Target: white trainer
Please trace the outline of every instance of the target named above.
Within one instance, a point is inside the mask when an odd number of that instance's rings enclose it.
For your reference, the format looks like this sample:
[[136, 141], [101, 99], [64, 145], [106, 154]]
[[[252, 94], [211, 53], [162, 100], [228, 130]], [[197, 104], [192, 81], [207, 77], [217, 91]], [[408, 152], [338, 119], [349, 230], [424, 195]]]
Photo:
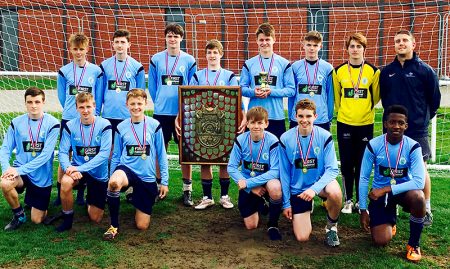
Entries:
[[227, 195], [220, 197], [220, 204], [221, 204], [223, 208], [228, 209], [230, 209], [234, 207], [233, 203], [231, 201], [230, 197]]
[[345, 202], [344, 206], [341, 211], [341, 213], [347, 214], [351, 214], [353, 209], [353, 202], [350, 200], [349, 200]]
[[197, 206], [195, 206], [196, 211], [197, 210], [202, 210], [214, 205], [215, 203], [213, 199], [210, 199], [206, 196], [205, 195]]

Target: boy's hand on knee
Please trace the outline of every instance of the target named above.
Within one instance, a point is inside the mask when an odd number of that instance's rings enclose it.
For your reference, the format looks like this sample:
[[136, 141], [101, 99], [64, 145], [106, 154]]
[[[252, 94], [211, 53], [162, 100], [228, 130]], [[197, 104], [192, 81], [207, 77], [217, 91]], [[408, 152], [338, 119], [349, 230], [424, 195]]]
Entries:
[[316, 193], [311, 189], [308, 189], [301, 193], [302, 194], [297, 195], [299, 198], [309, 202], [310, 201], [315, 197]]

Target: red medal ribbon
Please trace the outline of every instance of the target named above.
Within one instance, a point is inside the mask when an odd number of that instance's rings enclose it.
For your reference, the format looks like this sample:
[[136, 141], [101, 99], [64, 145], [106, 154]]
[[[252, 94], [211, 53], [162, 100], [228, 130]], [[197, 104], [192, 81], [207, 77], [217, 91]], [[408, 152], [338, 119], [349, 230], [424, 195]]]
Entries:
[[303, 168], [306, 168], [309, 153], [312, 146], [312, 143], [314, 135], [314, 130], [313, 128], [311, 134], [310, 138], [309, 143], [306, 154], [306, 158], [305, 159], [303, 153], [299, 138], [299, 135], [300, 131], [298, 126], [297, 128], [297, 135], [296, 137], [297, 143], [299, 150], [300, 157], [302, 161], [303, 165]]
[[43, 120], [44, 116], [44, 115], [39, 119], [38, 128], [37, 126], [37, 131], [36, 140], [34, 140], [33, 134], [31, 128], [30, 122], [30, 118], [28, 116], [28, 128], [30, 140], [32, 149], [35, 149], [39, 138], [39, 135]]
[[397, 155], [395, 167], [395, 169], [393, 172], [390, 164], [390, 160], [388, 148], [387, 135], [385, 135], [385, 150], [388, 162], [388, 166], [390, 170], [390, 173], [393, 180], [395, 177], [396, 172], [397, 174], [397, 169], [399, 162], [403, 146], [403, 137], [401, 142], [400, 143], [400, 144]]
[[114, 66], [114, 73], [116, 80], [116, 84], [117, 86], [121, 85], [122, 79], [126, 71], [127, 66], [128, 62], [128, 57], [126, 58], [124, 66], [119, 79], [119, 76], [118, 78], [117, 66], [116, 61], [117, 63], [117, 57], [115, 57]]
[[307, 62], [305, 58], [305, 63], [304, 65], [307, 78], [308, 86], [308, 87], [314, 85], [314, 84], [316, 80], [319, 64], [320, 59], [319, 58], [315, 64], [315, 68], [314, 75], [312, 83], [310, 83], [310, 78], [309, 71], [307, 67], [308, 62]]
[[131, 127], [132, 131], [136, 141], [137, 141], [139, 149], [143, 150], [145, 154], [146, 146], [146, 121], [144, 116], [143, 133], [143, 145], [141, 144], [134, 127], [132, 120], [130, 118]]
[[88, 62], [86, 62], [83, 68], [82, 73], [77, 84], [76, 79], [76, 66], [77, 66], [74, 61], [73, 69], [74, 77], [74, 81], [76, 89], [79, 90], [79, 87], [83, 80], [84, 75], [88, 64]]
[[351, 73], [350, 62], [348, 62], [347, 67], [348, 67], [348, 71], [350, 76], [350, 80], [352, 84], [352, 86], [355, 91], [355, 95], [358, 94], [359, 85], [361, 80], [364, 67], [365, 63], [364, 61], [363, 61], [359, 71], [358, 80], [356, 86], [355, 85], [353, 81]]
[[169, 74], [168, 67], [168, 55], [169, 57], [167, 50], [166, 53], [166, 73], [168, 76], [170, 80], [175, 70], [178, 63], [178, 62], [180, 55], [180, 51], [176, 57], [174, 64]]
[[[216, 70], [216, 74], [213, 86], [216, 86], [218, 78], [219, 78], [221, 71], [221, 67], [217, 72]], [[206, 68], [206, 81], [208, 85], [209, 87], [210, 85], [208, 77], [208, 68]]]
[[251, 170], [253, 173], [254, 165], [257, 164], [260, 158], [264, 143], [265, 139], [265, 135], [263, 135], [263, 136], [260, 147], [258, 153], [258, 155], [255, 163], [253, 160], [252, 147], [252, 141], [250, 133], [249, 135], [249, 145], [251, 160], [252, 168]]
[[[272, 55], [270, 64], [269, 66], [268, 77], [269, 79], [271, 74], [274, 61], [273, 53]], [[265, 72], [265, 69], [263, 64], [261, 55], [259, 55], [259, 60], [260, 66], [263, 72]]]
[[85, 140], [84, 131], [82, 127], [83, 124], [82, 124], [80, 119], [80, 131], [82, 138], [83, 146], [88, 147], [90, 146], [92, 140], [94, 128], [95, 128], [95, 116], [94, 119], [90, 129], [90, 133], [88, 143], [86, 146]]

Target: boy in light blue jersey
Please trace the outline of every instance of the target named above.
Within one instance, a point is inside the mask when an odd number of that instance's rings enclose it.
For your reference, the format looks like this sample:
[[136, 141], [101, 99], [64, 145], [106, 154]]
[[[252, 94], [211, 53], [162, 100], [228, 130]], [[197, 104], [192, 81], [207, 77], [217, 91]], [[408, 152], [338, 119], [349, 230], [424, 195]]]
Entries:
[[[111, 226], [103, 235], [104, 240], [112, 240], [118, 235], [119, 221], [120, 193], [121, 188], [133, 187], [133, 196], [132, 203], [136, 209], [135, 218], [137, 228], [143, 230], [149, 228], [153, 205], [157, 196], [162, 199], [168, 194], [168, 163], [162, 131], [159, 122], [152, 118], [144, 115], [145, 106], [147, 105], [147, 96], [144, 90], [138, 89], [134, 89], [128, 92], [126, 103], [132, 117], [125, 120], [118, 125], [113, 156], [111, 163], [111, 177], [108, 185], [107, 196], [107, 202], [110, 210]], [[156, 158], [160, 167], [161, 179], [161, 185], [159, 194], [156, 179], [156, 167], [155, 162]]]
[[[72, 190], [80, 185], [87, 185], [87, 208], [90, 219], [98, 224], [101, 220], [103, 215], [105, 205], [108, 176], [108, 159], [110, 154], [112, 141], [112, 130], [109, 121], [99, 116], [95, 116], [94, 112], [96, 108], [93, 94], [83, 92], [76, 95], [76, 104], [79, 117], [68, 122], [64, 130], [60, 145], [59, 154], [59, 160], [62, 168], [65, 173], [62, 178], [61, 183], [61, 196], [64, 222], [55, 229], [60, 232], [72, 229], [74, 212]], [[69, 154], [70, 149], [74, 150], [72, 161], [70, 161]]]
[[[387, 245], [396, 233], [396, 208], [397, 204], [401, 205], [406, 212], [410, 212], [410, 237], [406, 247], [407, 251], [406, 259], [417, 263], [422, 257], [419, 244], [426, 213], [425, 198], [423, 190], [425, 183], [425, 168], [422, 157], [422, 151], [419, 143], [403, 134], [408, 127], [408, 113], [406, 108], [400, 105], [392, 105], [385, 110], [386, 117], [383, 124], [387, 132], [369, 141], [363, 156], [359, 189], [359, 197], [361, 214], [360, 221], [364, 230], [369, 231], [375, 244], [381, 246]], [[374, 173], [371, 191], [369, 193], [369, 179], [374, 165]], [[371, 201], [367, 207], [367, 197]]]
[[331, 134], [324, 129], [313, 125], [317, 117], [315, 103], [307, 98], [298, 102], [295, 108], [298, 126], [290, 129], [280, 138], [280, 173], [283, 191], [283, 213], [285, 217], [292, 221], [293, 228], [295, 236], [298, 241], [308, 241], [312, 230], [311, 220], [310, 216], [313, 209], [313, 200], [316, 195], [327, 200], [326, 206], [327, 212], [326, 238], [325, 243], [329, 246], [334, 247], [340, 244], [337, 232], [337, 225], [340, 212], [342, 193], [336, 178], [338, 174], [338, 165], [334, 145]]
[[256, 32], [257, 42], [259, 49], [258, 55], [246, 61], [242, 69], [240, 79], [240, 85], [242, 88], [242, 95], [250, 98], [248, 106], [249, 109], [255, 106], [263, 106], [269, 113], [269, 123], [267, 131], [272, 133], [279, 138], [286, 130], [285, 125], [285, 117], [283, 103], [283, 97], [293, 97], [295, 94], [295, 87], [293, 74], [291, 65], [288, 60], [274, 53], [273, 48], [275, 41], [275, 31], [273, 26], [267, 23], [263, 23], [258, 28]]
[[[220, 61], [224, 54], [222, 45], [217, 39], [212, 39], [207, 44], [205, 49], [206, 53], [206, 58], [208, 62], [208, 67], [195, 73], [190, 81], [190, 85], [224, 86], [238, 86], [235, 74], [231, 71], [221, 68]], [[212, 194], [212, 181], [213, 177], [211, 165], [201, 165], [201, 174], [203, 194], [204, 195], [202, 199], [195, 209], [202, 210], [215, 204]], [[234, 207], [233, 203], [228, 195], [228, 191], [230, 182], [229, 176], [226, 165], [219, 165], [219, 180], [221, 188], [221, 194], [220, 203], [224, 208], [229, 209]], [[238, 130], [238, 133], [242, 133], [245, 129], [247, 120], [243, 120]], [[241, 104], [243, 119], [245, 119], [245, 114], [243, 104]]]
[[[43, 113], [43, 107], [45, 103], [45, 95], [43, 91], [37, 88], [33, 87], [25, 90], [25, 104], [28, 113], [14, 118], [11, 122], [0, 150], [0, 159], [2, 172], [1, 179], [1, 185], [4, 196], [13, 211], [13, 218], [10, 223], [5, 226], [4, 230], [14, 230], [20, 227], [26, 220], [26, 216], [18, 198], [18, 194], [23, 192], [26, 187], [26, 192], [24, 202], [31, 207], [31, 220], [36, 224], [41, 223], [46, 216], [50, 198], [52, 183], [54, 150], [56, 145], [59, 131], [59, 121], [49, 114]], [[10, 160], [13, 150], [16, 150], [15, 159], [10, 167]]]
[[[58, 73], [57, 86], [58, 97], [63, 110], [60, 131], [60, 139], [67, 122], [79, 116], [76, 110], [75, 95], [80, 92], [88, 92], [92, 94], [99, 105], [95, 111], [96, 115], [100, 115], [101, 109], [101, 104], [103, 97], [103, 72], [98, 66], [87, 61], [86, 56], [89, 50], [89, 38], [82, 33], [71, 34], [68, 41], [69, 45], [69, 49], [73, 59], [71, 62], [61, 68]], [[58, 184], [57, 182], [58, 195], [53, 205], [60, 205], [60, 181], [64, 173], [59, 166], [58, 173]], [[80, 186], [77, 195], [77, 203], [81, 205], [84, 204], [84, 187]]]
[[290, 123], [290, 128], [297, 126], [295, 106], [301, 99], [308, 98], [314, 101], [317, 107], [317, 118], [313, 124], [330, 131], [331, 122], [333, 117], [334, 107], [334, 98], [332, 74], [333, 70], [333, 66], [324, 60], [319, 58], [319, 52], [322, 46], [322, 35], [316, 31], [310, 31], [305, 35], [303, 42], [303, 46], [305, 53], [305, 58], [297, 61], [291, 66], [294, 73], [296, 92], [294, 96], [288, 99], [288, 112]]
[[262, 107], [254, 107], [247, 112], [247, 127], [250, 131], [243, 133], [237, 137], [230, 155], [228, 166], [228, 172], [233, 180], [238, 184], [239, 190], [239, 197], [238, 206], [246, 228], [249, 229], [256, 229], [259, 222], [259, 211], [264, 211], [266, 204], [266, 198], [269, 198], [269, 215], [268, 228], [267, 232], [271, 240], [281, 240], [281, 235], [278, 228], [278, 222], [281, 211], [282, 201], [281, 184], [279, 178], [279, 161], [278, 138], [269, 132], [265, 131], [268, 124], [268, 112]]
[[[169, 141], [173, 138], [176, 144], [180, 144], [176, 132], [175, 121], [179, 110], [178, 99], [178, 86], [183, 85], [188, 85], [195, 72], [197, 71], [197, 66], [194, 57], [181, 50], [181, 42], [184, 36], [184, 30], [180, 24], [168, 24], [164, 31], [167, 49], [155, 54], [151, 59], [149, 66], [149, 78], [148, 89], [154, 104], [154, 112], [153, 117], [160, 122], [164, 136], [164, 142], [167, 150]], [[181, 165], [183, 185], [183, 202], [185, 206], [193, 206], [192, 195], [192, 171], [190, 165]], [[160, 176], [157, 180], [160, 181]]]
[[103, 81], [104, 87], [103, 91], [104, 95], [101, 104], [97, 103], [97, 105], [103, 105], [102, 117], [109, 120], [111, 124], [113, 132], [113, 145], [114, 143], [114, 136], [117, 129], [117, 125], [123, 120], [130, 117], [130, 114], [126, 106], [126, 97], [129, 90], [136, 88], [145, 89], [145, 71], [143, 65], [129, 55], [128, 51], [131, 45], [130, 40], [130, 32], [124, 29], [120, 29], [114, 32], [112, 40], [112, 45], [115, 52], [115, 55], [103, 61], [100, 66], [104, 73]]

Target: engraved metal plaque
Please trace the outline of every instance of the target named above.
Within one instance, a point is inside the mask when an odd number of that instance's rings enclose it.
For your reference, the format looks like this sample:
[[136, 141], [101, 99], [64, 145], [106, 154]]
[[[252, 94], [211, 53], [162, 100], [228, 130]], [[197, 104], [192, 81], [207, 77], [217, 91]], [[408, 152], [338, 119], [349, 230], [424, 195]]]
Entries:
[[181, 134], [179, 156], [180, 164], [227, 164], [230, 152], [231, 152], [241, 118], [241, 98], [240, 87], [236, 86], [179, 86], [179, 112], [181, 124]]

